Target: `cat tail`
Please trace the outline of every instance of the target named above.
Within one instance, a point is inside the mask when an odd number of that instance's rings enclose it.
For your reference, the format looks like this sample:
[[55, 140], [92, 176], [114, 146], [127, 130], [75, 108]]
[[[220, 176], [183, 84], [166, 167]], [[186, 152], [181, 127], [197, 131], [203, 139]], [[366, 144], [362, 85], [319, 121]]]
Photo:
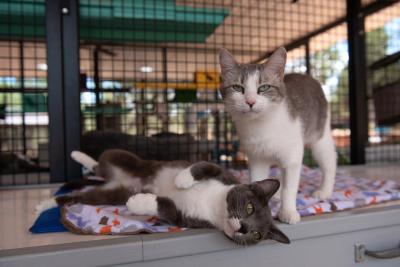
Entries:
[[92, 172], [94, 171], [94, 167], [99, 163], [96, 161], [88, 155], [82, 152], [78, 151], [72, 151], [71, 156], [74, 160], [82, 165], [90, 171]]

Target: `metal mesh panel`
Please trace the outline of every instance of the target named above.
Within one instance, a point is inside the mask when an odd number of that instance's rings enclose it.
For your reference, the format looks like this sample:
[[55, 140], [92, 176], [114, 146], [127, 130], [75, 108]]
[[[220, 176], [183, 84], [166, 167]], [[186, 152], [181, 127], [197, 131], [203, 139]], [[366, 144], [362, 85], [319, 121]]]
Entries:
[[[240, 63], [263, 62], [278, 47], [285, 46], [288, 51], [287, 72], [308, 73], [320, 81], [331, 108], [332, 131], [339, 156], [339, 164], [350, 164], [350, 130], [348, 52], [346, 13], [346, 1], [328, 1], [316, 0], [280, 1], [152, 0], [118, 1], [79, 0], [79, 8], [81, 120], [82, 132], [81, 149], [96, 157], [106, 148], [117, 147], [131, 150], [144, 158], [164, 160], [182, 159], [193, 160], [209, 160], [233, 167], [246, 166], [247, 160], [241, 149], [234, 125], [224, 108], [218, 90], [220, 84], [218, 54], [220, 47], [226, 47]], [[45, 0], [26, 0], [22, 1], [1, 1], [0, 7], [0, 185], [48, 182], [48, 129], [45, 30]], [[398, 162], [400, 157], [398, 96], [399, 4], [389, 4], [395, 1], [362, 0], [365, 22], [368, 75], [369, 138], [366, 147], [367, 163]], [[308, 150], [304, 162], [309, 165], [315, 165]]]
[[[81, 1], [81, 27], [86, 28], [81, 34], [81, 76], [86, 79], [81, 93], [83, 131], [88, 135], [94, 134], [90, 130], [108, 130], [130, 134], [130, 140], [135, 144], [131, 149], [146, 158], [169, 159], [211, 160], [233, 166], [241, 166], [246, 161], [232, 123], [225, 111], [217, 90], [219, 82], [218, 50], [222, 47], [228, 48], [238, 61], [242, 63], [263, 61], [271, 51], [283, 45], [289, 49], [287, 71], [309, 72], [322, 82], [333, 109], [334, 132], [344, 164], [348, 163], [348, 140], [349, 132], [347, 102], [348, 88], [345, 76], [347, 60], [346, 25], [342, 23], [314, 37], [306, 35], [345, 16], [345, 1], [200, 1], [119, 1], [109, 8], [97, 1]], [[337, 90], [332, 78], [342, 82], [342, 90]], [[307, 155], [306, 163], [313, 164]], [[84, 137], [82, 146], [89, 141]]]
[[367, 152], [366, 157], [368, 163], [382, 163], [399, 162], [400, 158], [400, 66], [399, 62], [400, 56], [400, 4], [398, 3], [379, 11], [366, 17], [365, 21], [366, 35], [366, 59], [368, 67], [368, 96], [369, 118], [369, 127]]
[[20, 1], [1, 1], [0, 6], [0, 129], [0, 185], [12, 185], [38, 183], [47, 183], [49, 179], [47, 171], [49, 166], [47, 154], [48, 130], [46, 67], [46, 51], [44, 43], [44, 1], [38, 1], [34, 4]]

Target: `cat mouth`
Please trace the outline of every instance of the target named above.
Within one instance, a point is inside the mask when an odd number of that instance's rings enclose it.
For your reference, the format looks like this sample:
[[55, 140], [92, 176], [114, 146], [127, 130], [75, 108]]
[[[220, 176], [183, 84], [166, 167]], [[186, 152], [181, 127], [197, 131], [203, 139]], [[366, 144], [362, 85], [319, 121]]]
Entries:
[[250, 110], [244, 110], [240, 112], [243, 114], [258, 114], [261, 112], [259, 110], [249, 109]]
[[235, 217], [233, 217], [228, 219], [226, 226], [224, 230], [225, 233], [228, 237], [233, 238], [239, 235], [241, 235], [243, 234], [238, 231], [240, 230], [242, 226], [240, 222], [240, 219]]

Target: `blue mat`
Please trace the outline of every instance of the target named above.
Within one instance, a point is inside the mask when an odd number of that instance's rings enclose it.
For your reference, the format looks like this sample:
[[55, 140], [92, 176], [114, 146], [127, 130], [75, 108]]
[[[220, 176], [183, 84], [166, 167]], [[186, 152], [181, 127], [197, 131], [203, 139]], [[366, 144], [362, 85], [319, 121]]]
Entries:
[[49, 209], [42, 212], [29, 230], [32, 233], [38, 234], [39, 233], [45, 233], [64, 232], [69, 231], [61, 224], [60, 219], [60, 208], [58, 207], [54, 207]]
[[[68, 231], [62, 224], [60, 221], [61, 216], [60, 213], [60, 208], [58, 207], [54, 207], [47, 210], [44, 210], [39, 216], [29, 230], [30, 232], [35, 234], [44, 233], [64, 232]], [[54, 195], [62, 195], [68, 193], [72, 191], [64, 186], [61, 186]]]

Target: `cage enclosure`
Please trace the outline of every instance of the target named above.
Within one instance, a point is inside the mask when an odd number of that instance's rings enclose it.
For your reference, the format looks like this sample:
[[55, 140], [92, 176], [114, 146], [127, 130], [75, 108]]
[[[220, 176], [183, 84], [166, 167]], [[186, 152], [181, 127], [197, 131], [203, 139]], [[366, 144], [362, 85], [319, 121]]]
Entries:
[[[331, 108], [332, 131], [338, 152], [339, 164], [398, 162], [400, 158], [399, 99], [399, 43], [400, 7], [398, 1], [383, 1], [363, 0], [356, 16], [350, 16], [347, 1], [266, 1], [162, 0], [109, 1], [89, 0], [55, 2], [40, 0], [0, 1], [0, 185], [9, 185], [45, 183], [79, 178], [80, 167], [69, 158], [72, 149], [82, 149], [95, 157], [106, 148], [116, 147], [129, 149], [145, 158], [164, 160], [180, 159], [213, 161], [228, 167], [245, 167], [247, 160], [240, 147], [233, 123], [225, 111], [218, 90], [220, 84], [218, 54], [219, 48], [226, 47], [241, 63], [262, 62], [278, 47], [285, 46], [288, 51], [286, 72], [308, 73], [320, 81]], [[364, 62], [368, 70], [366, 85], [349, 84], [357, 74], [349, 62]], [[354, 37], [352, 25], [363, 28], [365, 52], [351, 51]], [[52, 5], [62, 9], [61, 13], [45, 11]], [[304, 162], [308, 165], [315, 165], [307, 151]], [[365, 124], [352, 124], [355, 120]]]

